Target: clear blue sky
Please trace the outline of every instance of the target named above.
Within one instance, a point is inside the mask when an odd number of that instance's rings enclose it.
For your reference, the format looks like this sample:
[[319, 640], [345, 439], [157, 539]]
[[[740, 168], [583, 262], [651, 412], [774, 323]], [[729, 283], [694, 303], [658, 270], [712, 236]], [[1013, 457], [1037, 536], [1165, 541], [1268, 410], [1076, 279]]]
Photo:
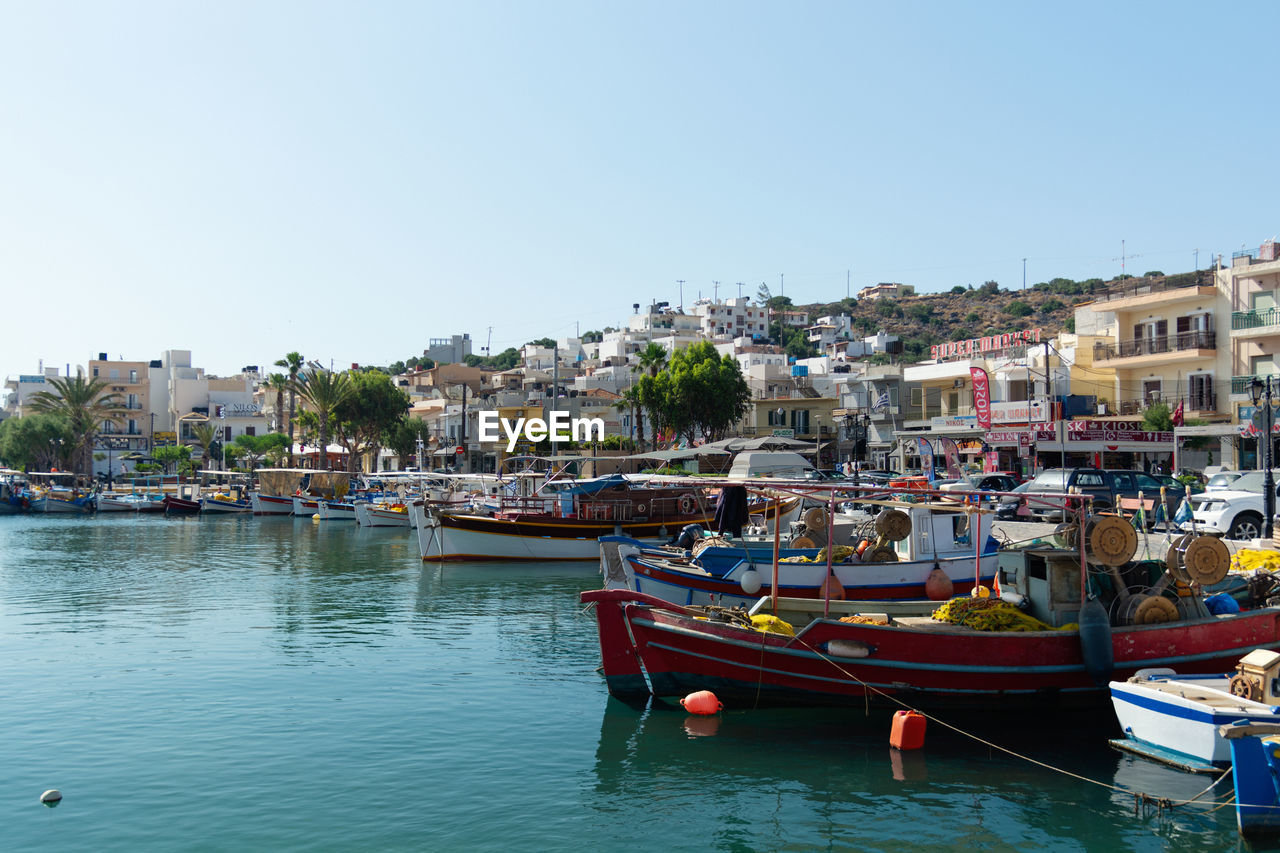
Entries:
[[422, 352], [429, 337], [469, 331], [479, 350], [492, 326], [492, 350], [624, 322], [633, 304], [698, 295], [755, 293], [761, 281], [799, 303], [843, 298], [846, 287], [898, 280], [928, 291], [993, 279], [1008, 287], [1043, 280], [1118, 275], [1123, 241], [1128, 272], [1181, 271], [1280, 233], [1273, 173], [1277, 165], [1276, 63], [1262, 35], [1280, 30], [1280, 7], [1269, 3], [1058, 4], [459, 2], [81, 2], [0, 2], [0, 263], [7, 313], [0, 368], [8, 376], [95, 357], [155, 358], [164, 349], [192, 349], [196, 364], [221, 375], [295, 351], [329, 364], [386, 363]]

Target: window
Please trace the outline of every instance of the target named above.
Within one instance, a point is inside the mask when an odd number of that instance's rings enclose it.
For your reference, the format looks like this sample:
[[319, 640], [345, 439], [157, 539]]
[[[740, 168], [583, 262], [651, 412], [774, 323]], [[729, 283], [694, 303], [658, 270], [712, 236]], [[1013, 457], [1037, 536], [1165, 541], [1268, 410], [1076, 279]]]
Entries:
[[1009, 395], [1008, 399], [1011, 401], [1020, 401], [1029, 400], [1031, 392], [1028, 389], [1028, 384], [1027, 380], [1012, 380], [1008, 383], [1009, 391]]
[[1138, 489], [1135, 484], [1133, 475], [1125, 472], [1115, 472], [1112, 474], [1115, 490], [1128, 493], [1134, 492]]
[[130, 369], [129, 374], [129, 383], [137, 383], [138, 379], [138, 373], [137, 369]]
[[95, 367], [92, 368], [92, 376], [95, 378], [99, 377], [99, 368], [95, 366]]
[[1101, 473], [1097, 472], [1078, 472], [1073, 483], [1074, 486], [1099, 488], [1105, 486], [1105, 482]]
[[1145, 474], [1136, 474], [1134, 477], [1137, 484], [1137, 488], [1147, 494], [1157, 493], [1162, 485], [1157, 479]]
[[923, 389], [918, 386], [910, 388], [910, 405], [914, 408], [918, 408], [922, 406], [923, 396]]
[[115, 380], [119, 379], [119, 368], [110, 368], [109, 375], [110, 379]]
[[809, 418], [810, 414], [809, 410], [797, 410], [792, 410], [791, 417], [791, 427], [798, 434], [805, 434], [810, 432], [809, 425]]
[[137, 421], [134, 419], [129, 419], [127, 423], [127, 428], [129, 433], [135, 435], [139, 434], [139, 431]]
[[1143, 381], [1143, 403], [1148, 404], [1161, 400], [1161, 387], [1162, 381], [1159, 379], [1147, 379]]
[[256, 435], [256, 427], [252, 426], [246, 426], [244, 435], [252, 436]]

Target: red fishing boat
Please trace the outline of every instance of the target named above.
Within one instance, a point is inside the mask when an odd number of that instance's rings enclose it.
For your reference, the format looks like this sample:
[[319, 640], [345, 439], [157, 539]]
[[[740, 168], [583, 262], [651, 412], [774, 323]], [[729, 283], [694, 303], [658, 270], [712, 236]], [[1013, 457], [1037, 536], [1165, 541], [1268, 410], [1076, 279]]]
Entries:
[[[1107, 707], [1109, 680], [1124, 680], [1143, 668], [1168, 667], [1180, 673], [1224, 672], [1254, 648], [1280, 649], [1280, 607], [1262, 607], [1217, 615], [1210, 613], [1197, 593], [1226, 576], [1231, 558], [1221, 541], [1208, 536], [1174, 542], [1160, 580], [1150, 584], [1151, 565], [1131, 562], [1137, 535], [1127, 521], [1109, 515], [1082, 522], [1084, 553], [1061, 541], [1002, 551], [995, 590], [981, 589], [990, 598], [979, 602], [967, 596], [946, 602], [922, 601], [859, 601], [763, 598], [750, 610], [675, 605], [656, 597], [624, 589], [586, 591], [580, 597], [595, 607], [605, 677], [611, 694], [629, 701], [711, 690], [727, 704], [831, 704], [1002, 709], [1088, 705]], [[987, 620], [938, 621], [986, 611]]]

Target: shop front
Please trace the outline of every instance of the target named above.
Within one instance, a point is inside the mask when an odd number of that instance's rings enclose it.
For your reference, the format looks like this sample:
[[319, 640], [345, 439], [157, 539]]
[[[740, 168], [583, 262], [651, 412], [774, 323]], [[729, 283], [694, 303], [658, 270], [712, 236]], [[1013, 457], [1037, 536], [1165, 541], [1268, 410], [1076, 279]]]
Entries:
[[1173, 473], [1174, 432], [1155, 432], [1144, 430], [1141, 423], [1110, 420], [1075, 420], [1057, 423], [1056, 435], [1050, 440], [1037, 440], [1033, 448], [1038, 470], [1049, 467], [1089, 467]]

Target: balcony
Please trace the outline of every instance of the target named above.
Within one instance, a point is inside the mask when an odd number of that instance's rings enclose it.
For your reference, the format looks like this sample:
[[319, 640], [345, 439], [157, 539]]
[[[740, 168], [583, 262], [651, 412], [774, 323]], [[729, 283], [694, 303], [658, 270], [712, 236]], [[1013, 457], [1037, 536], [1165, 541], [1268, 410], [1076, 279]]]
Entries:
[[1237, 397], [1251, 398], [1251, 385], [1253, 380], [1257, 379], [1263, 382], [1276, 379], [1275, 375], [1266, 375], [1250, 374], [1252, 375], [1231, 376], [1231, 396]]
[[1095, 300], [1103, 311], [1123, 311], [1144, 308], [1212, 297], [1215, 292], [1211, 271], [1203, 271], [1190, 280], [1192, 276], [1172, 276], [1158, 283], [1147, 279], [1138, 279], [1097, 296]]
[[1183, 404], [1184, 417], [1191, 416], [1191, 413], [1218, 413], [1216, 391], [1209, 390], [1195, 394], [1190, 394], [1168, 399], [1162, 397], [1145, 400], [1119, 400], [1116, 407], [1120, 416], [1138, 416], [1143, 414], [1146, 409], [1154, 403], [1163, 402], [1167, 404], [1171, 411], [1176, 409], [1179, 403]]
[[1240, 337], [1262, 336], [1276, 334], [1280, 334], [1280, 308], [1268, 308], [1270, 309], [1233, 312], [1231, 316], [1231, 328], [1233, 336]]
[[1094, 346], [1094, 362], [1132, 360], [1153, 363], [1173, 362], [1194, 358], [1211, 356], [1216, 349], [1216, 332], [1211, 329], [1173, 334], [1160, 338], [1146, 338], [1122, 341], [1118, 344], [1096, 342]]

